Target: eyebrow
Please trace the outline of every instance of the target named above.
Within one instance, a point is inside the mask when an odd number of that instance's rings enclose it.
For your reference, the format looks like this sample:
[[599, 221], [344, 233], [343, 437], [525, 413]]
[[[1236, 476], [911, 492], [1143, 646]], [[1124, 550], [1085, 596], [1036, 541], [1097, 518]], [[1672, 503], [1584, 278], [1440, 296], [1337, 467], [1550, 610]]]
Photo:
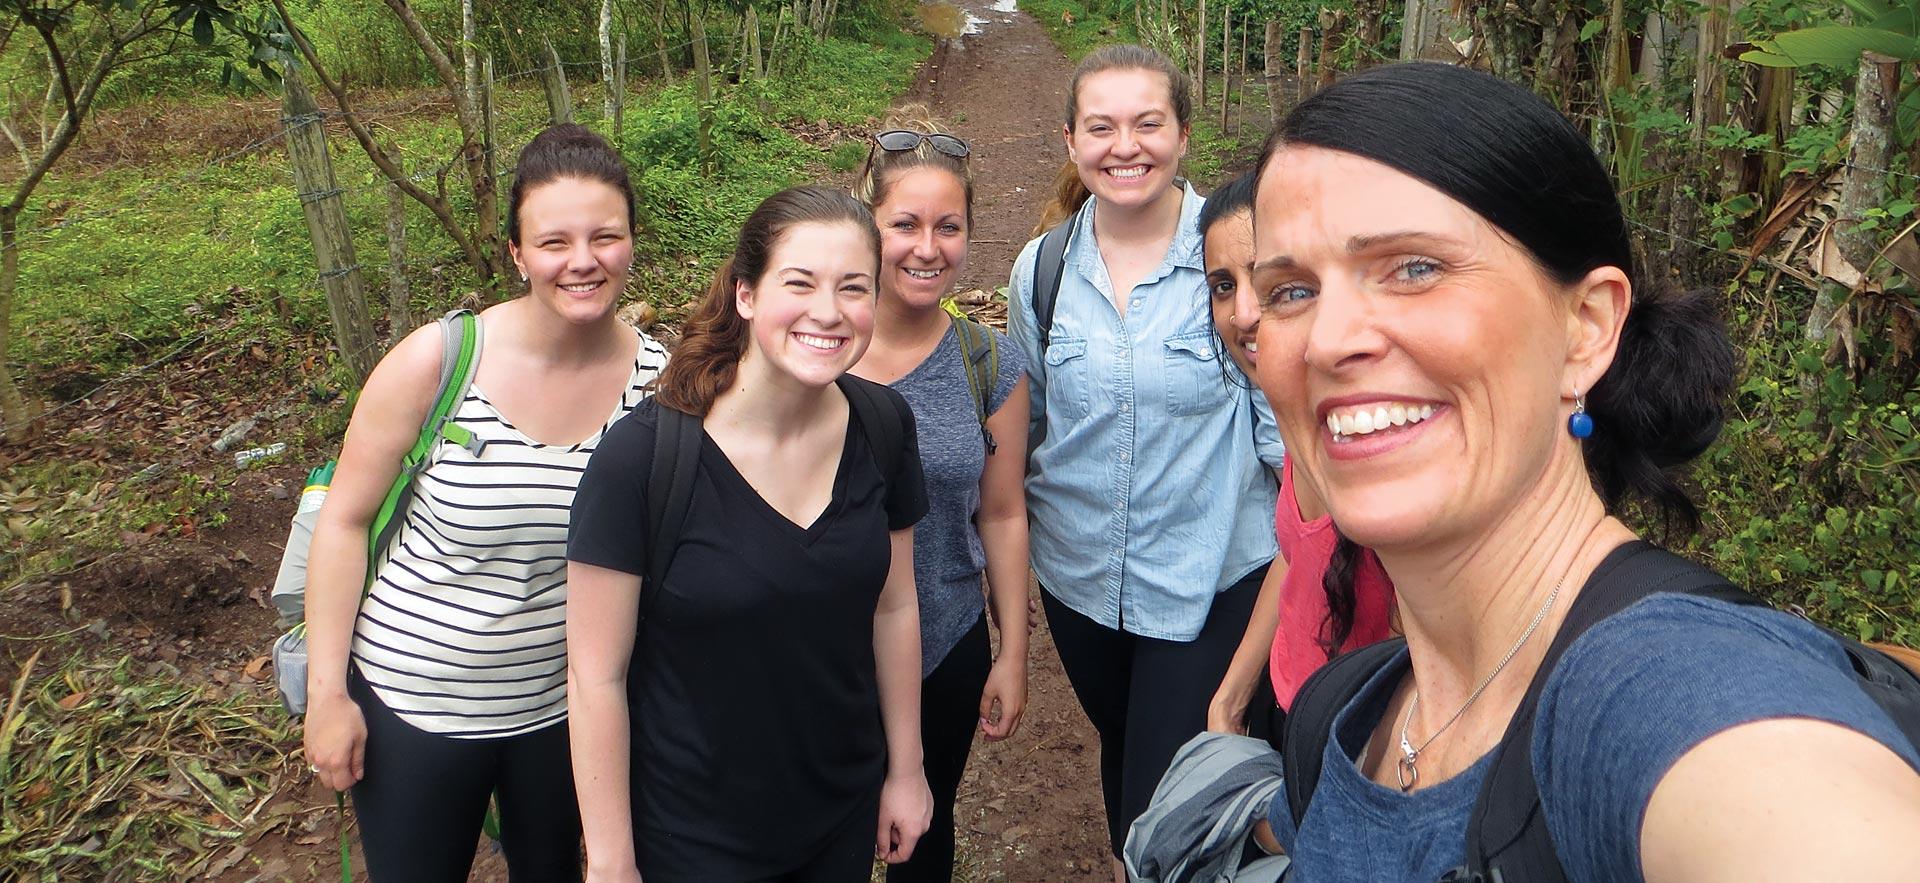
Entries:
[[[1346, 251], [1350, 254], [1358, 253], [1386, 245], [1392, 245], [1410, 242], [1437, 242], [1448, 241], [1443, 235], [1426, 231], [1402, 230], [1379, 233], [1355, 235], [1347, 240]], [[1297, 266], [1297, 261], [1290, 255], [1282, 254], [1253, 263], [1252, 269], [1257, 271]]]

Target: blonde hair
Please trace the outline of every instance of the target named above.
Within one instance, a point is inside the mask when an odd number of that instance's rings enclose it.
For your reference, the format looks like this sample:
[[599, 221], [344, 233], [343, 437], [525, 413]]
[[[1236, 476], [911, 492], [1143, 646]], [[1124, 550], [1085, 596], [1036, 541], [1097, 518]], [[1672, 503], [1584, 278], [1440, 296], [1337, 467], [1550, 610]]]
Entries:
[[[951, 156], [936, 149], [925, 139], [910, 150], [892, 151], [880, 149], [876, 143], [870, 143], [868, 159], [851, 193], [871, 209], [883, 203], [892, 187], [906, 171], [918, 168], [934, 168], [948, 172], [963, 184], [966, 216], [971, 227], [974, 190], [968, 158]], [[879, 131], [906, 130], [929, 134], [953, 134], [937, 122], [925, 104], [916, 102], [902, 105], [889, 111]]]

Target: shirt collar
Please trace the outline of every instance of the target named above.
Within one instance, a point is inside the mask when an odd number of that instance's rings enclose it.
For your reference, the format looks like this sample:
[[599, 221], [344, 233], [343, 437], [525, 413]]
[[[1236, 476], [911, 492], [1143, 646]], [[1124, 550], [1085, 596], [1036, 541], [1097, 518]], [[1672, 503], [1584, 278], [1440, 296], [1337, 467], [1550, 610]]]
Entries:
[[[1198, 218], [1204, 202], [1190, 182], [1183, 178], [1177, 178], [1176, 183], [1182, 190], [1183, 196], [1180, 215], [1175, 234], [1169, 249], [1168, 261], [1175, 266], [1204, 271], [1203, 238], [1198, 228]], [[1093, 241], [1093, 212], [1090, 208], [1098, 198], [1090, 195], [1087, 201], [1088, 210], [1076, 213], [1073, 235], [1074, 240]]]

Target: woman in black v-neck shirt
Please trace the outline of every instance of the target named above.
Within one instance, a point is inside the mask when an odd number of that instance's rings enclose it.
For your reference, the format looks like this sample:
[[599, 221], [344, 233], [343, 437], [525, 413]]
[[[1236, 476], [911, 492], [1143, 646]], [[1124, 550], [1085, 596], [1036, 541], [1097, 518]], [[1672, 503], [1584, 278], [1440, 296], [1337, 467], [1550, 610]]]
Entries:
[[[844, 374], [870, 340], [877, 246], [866, 210], [842, 192], [799, 187], [771, 197], [746, 221], [736, 253], [690, 321], [658, 394], [609, 431], [580, 482], [570, 533], [569, 679], [575, 772], [586, 835], [590, 880], [705, 881], [864, 881], [875, 855], [903, 861], [931, 818], [918, 734], [919, 641], [910, 531], [927, 506], [909, 409], [896, 393], [883, 393], [902, 416], [903, 449], [888, 457], [872, 450], [847, 389], [867, 382]], [[642, 576], [647, 570], [646, 486], [661, 406], [702, 416], [706, 432], [686, 521], [671, 564], [646, 621], [635, 627]]]

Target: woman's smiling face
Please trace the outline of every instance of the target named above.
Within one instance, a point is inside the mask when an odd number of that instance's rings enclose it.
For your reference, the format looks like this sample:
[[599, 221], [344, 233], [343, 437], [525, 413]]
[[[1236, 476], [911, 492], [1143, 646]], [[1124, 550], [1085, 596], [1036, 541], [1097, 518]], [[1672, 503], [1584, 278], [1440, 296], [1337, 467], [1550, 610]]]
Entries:
[[1254, 256], [1252, 211], [1241, 211], [1215, 221], [1204, 233], [1204, 258], [1212, 317], [1216, 331], [1229, 355], [1249, 378], [1253, 377], [1258, 358], [1256, 333], [1260, 312], [1249, 277]]
[[1311, 147], [1286, 147], [1265, 166], [1256, 200], [1252, 284], [1260, 305], [1257, 377], [1280, 423], [1289, 451], [1312, 471], [1333, 516], [1356, 542], [1383, 548], [1450, 539], [1485, 530], [1542, 477], [1561, 439], [1570, 342], [1577, 332], [1563, 288], [1547, 278], [1528, 254], [1472, 210], [1412, 176], [1352, 154]]
[[870, 232], [848, 222], [806, 222], [789, 227], [769, 253], [766, 272], [750, 286], [743, 282], [736, 286], [736, 310], [750, 323], [751, 333], [746, 360], [764, 359], [774, 374], [784, 374], [807, 386], [822, 387], [830, 384], [860, 359], [871, 340], [874, 323], [874, 290], [876, 265]]
[[1179, 164], [1188, 147], [1188, 133], [1177, 118], [1167, 75], [1149, 69], [1123, 68], [1102, 71], [1087, 76], [1079, 83], [1075, 121], [1065, 132], [1069, 154], [1088, 190], [1105, 204], [1133, 208], [1150, 204], [1172, 189]]

